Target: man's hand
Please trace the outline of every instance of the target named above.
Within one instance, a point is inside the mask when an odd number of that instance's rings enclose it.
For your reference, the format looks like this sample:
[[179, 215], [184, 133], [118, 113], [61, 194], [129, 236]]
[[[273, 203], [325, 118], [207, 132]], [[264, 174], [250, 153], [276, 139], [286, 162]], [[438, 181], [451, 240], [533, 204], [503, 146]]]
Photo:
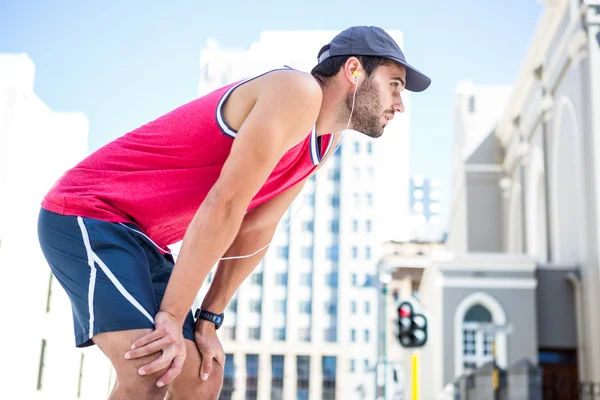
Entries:
[[194, 335], [196, 345], [200, 353], [201, 357], [200, 376], [202, 380], [207, 380], [212, 370], [213, 358], [224, 368], [225, 362], [225, 354], [221, 343], [216, 333], [216, 328], [213, 322], [199, 319], [196, 323]]
[[169, 384], [181, 373], [186, 357], [186, 347], [182, 332], [182, 324], [177, 321], [172, 315], [164, 311], [159, 311], [154, 318], [155, 324], [155, 329], [151, 332], [133, 343], [130, 350], [125, 355], [125, 359], [134, 359], [153, 354], [162, 351], [162, 355], [151, 363], [143, 366], [137, 371], [141, 375], [148, 375], [167, 368], [169, 369], [159, 378], [156, 384], [159, 387]]

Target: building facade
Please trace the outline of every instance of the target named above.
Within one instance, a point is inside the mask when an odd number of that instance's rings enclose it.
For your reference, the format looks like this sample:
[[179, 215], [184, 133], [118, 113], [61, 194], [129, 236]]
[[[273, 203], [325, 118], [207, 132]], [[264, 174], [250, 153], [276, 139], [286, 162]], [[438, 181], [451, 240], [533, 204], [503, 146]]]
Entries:
[[63, 172], [87, 155], [88, 120], [82, 113], [53, 112], [34, 92], [35, 65], [26, 54], [0, 54], [0, 267], [3, 272], [0, 294], [0, 300], [5, 306], [5, 321], [9, 321], [0, 332], [0, 340], [7, 345], [4, 350], [5, 358], [12, 361], [0, 365], [0, 373], [9, 384], [2, 389], [7, 398], [47, 399], [105, 399], [110, 392], [114, 377], [109, 363], [97, 348], [88, 349], [84, 352], [75, 348], [70, 303], [64, 291], [52, 277], [48, 265], [41, 252], [37, 237], [37, 218], [42, 198]]
[[[227, 355], [226, 382], [222, 397], [236, 399], [303, 399], [373, 399], [375, 391], [377, 296], [374, 278], [383, 240], [407, 237], [408, 231], [402, 223], [408, 213], [409, 126], [407, 113], [392, 120], [383, 137], [373, 140], [353, 131], [346, 132], [342, 145], [324, 167], [307, 184], [284, 218], [264, 259], [247, 281], [243, 283], [226, 311], [224, 326], [219, 331]], [[244, 52], [221, 49], [215, 41], [209, 41], [201, 56], [201, 75], [199, 90], [201, 95], [232, 81], [245, 79], [285, 65], [308, 73], [315, 64], [319, 49], [338, 33], [333, 31], [309, 32], [280, 32], [262, 32], [259, 40]], [[199, 305], [210, 283], [210, 276], [196, 301]], [[400, 44], [403, 36], [398, 31], [389, 31]], [[405, 182], [393, 186], [388, 182]]]
[[[543, 369], [545, 394], [562, 395], [575, 399], [579, 397], [578, 382], [600, 382], [600, 342], [597, 335], [600, 319], [596, 311], [600, 281], [598, 204], [600, 188], [600, 120], [596, 111], [600, 108], [600, 5], [593, 1], [547, 0], [516, 83], [501, 104], [488, 107], [478, 102], [478, 91], [485, 89], [474, 85], [459, 85], [457, 91], [452, 199], [447, 254], [433, 260], [424, 273], [420, 289], [422, 304], [430, 315], [431, 327], [440, 333], [421, 352], [421, 376], [432, 376], [431, 383], [421, 395], [431, 398], [452, 391], [451, 385], [460, 375], [494, 358], [505, 369], [525, 358]], [[490, 113], [479, 127], [470, 114], [480, 112]]]
[[414, 175], [409, 182], [409, 206], [410, 212], [409, 216], [410, 236], [410, 240], [423, 241], [439, 241], [444, 237], [445, 230], [442, 225], [441, 212], [441, 181], [436, 179], [425, 178], [419, 175]]

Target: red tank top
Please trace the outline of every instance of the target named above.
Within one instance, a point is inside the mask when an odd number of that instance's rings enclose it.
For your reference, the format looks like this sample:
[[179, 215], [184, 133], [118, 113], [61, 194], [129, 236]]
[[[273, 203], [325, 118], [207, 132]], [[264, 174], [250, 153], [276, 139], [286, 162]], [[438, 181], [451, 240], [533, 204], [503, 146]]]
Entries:
[[[222, 106], [234, 89], [248, 80], [225, 86], [190, 102], [130, 132], [100, 148], [64, 174], [56, 183], [42, 201], [42, 207], [55, 213], [93, 218], [113, 222], [130, 222], [138, 226], [159, 246], [164, 248], [183, 239], [184, 234], [195, 213], [217, 179], [228, 156], [237, 133], [226, 124], [222, 115]], [[317, 167], [332, 146], [333, 134], [328, 134], [318, 138], [314, 128], [304, 140], [288, 151], [282, 158], [248, 206], [248, 211], [276, 196], [305, 178]]]

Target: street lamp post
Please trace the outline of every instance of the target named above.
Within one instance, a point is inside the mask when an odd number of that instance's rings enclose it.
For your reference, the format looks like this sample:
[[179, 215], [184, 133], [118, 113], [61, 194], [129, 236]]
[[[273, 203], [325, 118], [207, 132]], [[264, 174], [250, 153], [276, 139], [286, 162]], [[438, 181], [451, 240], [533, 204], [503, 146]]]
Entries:
[[378, 338], [378, 357], [376, 367], [376, 385], [377, 399], [381, 398], [379, 395], [380, 382], [379, 378], [380, 368], [381, 364], [383, 367], [382, 391], [383, 396], [383, 400], [387, 400], [387, 316], [387, 296], [388, 290], [387, 286], [391, 280], [391, 276], [382, 258], [377, 265], [378, 299], [379, 310], [378, 315], [379, 319], [378, 328], [379, 333]]

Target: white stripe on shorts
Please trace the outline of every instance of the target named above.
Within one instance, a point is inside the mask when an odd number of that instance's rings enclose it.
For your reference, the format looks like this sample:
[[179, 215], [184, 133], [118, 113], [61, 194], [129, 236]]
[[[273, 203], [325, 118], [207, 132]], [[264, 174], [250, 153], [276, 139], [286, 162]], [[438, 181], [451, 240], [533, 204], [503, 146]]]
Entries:
[[103, 261], [96, 255], [92, 249], [88, 233], [83, 220], [81, 217], [77, 217], [78, 223], [80, 227], [88, 257], [88, 263], [91, 269], [88, 297], [89, 312], [90, 316], [89, 331], [89, 338], [91, 339], [93, 335], [94, 312], [93, 303], [96, 275], [96, 271], [95, 264], [97, 264], [124, 297], [147, 318], [154, 324], [154, 319], [143, 307], [124, 287], [114, 275]]

